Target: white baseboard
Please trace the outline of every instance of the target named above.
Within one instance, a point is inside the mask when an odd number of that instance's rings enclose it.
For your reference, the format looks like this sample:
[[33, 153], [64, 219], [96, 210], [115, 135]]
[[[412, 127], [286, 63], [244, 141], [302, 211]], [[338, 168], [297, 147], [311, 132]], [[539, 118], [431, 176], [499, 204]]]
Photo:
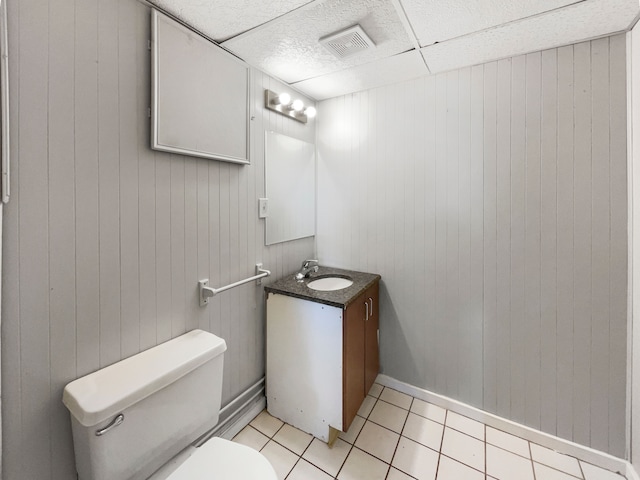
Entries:
[[631, 463], [627, 462], [627, 465], [626, 476], [628, 480], [640, 480], [640, 476], [634, 467]]
[[608, 454], [528, 427], [484, 411], [461, 402], [414, 386], [397, 380], [386, 375], [380, 374], [375, 381], [382, 385], [399, 391], [473, 419], [497, 429], [520, 437], [564, 454], [572, 456], [584, 461], [608, 470], [625, 474], [629, 480], [640, 480], [632, 465], [627, 461]]

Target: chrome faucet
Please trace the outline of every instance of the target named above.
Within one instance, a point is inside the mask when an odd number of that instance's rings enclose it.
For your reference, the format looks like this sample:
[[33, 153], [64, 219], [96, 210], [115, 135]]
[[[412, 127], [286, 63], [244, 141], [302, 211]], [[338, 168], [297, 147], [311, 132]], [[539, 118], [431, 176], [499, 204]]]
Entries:
[[297, 281], [301, 281], [305, 278], [308, 278], [312, 272], [318, 272], [319, 266], [318, 260], [312, 259], [308, 259], [303, 262], [300, 271], [296, 273], [295, 278]]

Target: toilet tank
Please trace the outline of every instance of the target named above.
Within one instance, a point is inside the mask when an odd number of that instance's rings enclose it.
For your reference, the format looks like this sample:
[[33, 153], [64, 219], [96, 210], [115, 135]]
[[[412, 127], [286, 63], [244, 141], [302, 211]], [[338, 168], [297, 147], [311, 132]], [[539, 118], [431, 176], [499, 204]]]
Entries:
[[70, 410], [76, 463], [79, 480], [132, 480], [145, 479], [185, 447], [217, 424], [221, 401], [223, 368], [223, 354], [226, 349], [225, 341], [215, 335], [199, 330], [195, 330], [71, 382], [64, 388], [63, 403]]

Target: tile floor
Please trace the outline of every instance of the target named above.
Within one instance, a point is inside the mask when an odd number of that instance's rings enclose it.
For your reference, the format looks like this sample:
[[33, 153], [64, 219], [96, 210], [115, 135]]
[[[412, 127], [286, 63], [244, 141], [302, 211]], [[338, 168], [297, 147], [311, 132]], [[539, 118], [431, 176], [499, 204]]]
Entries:
[[375, 384], [362, 406], [349, 431], [340, 435], [331, 449], [323, 442], [269, 415], [265, 410], [237, 435], [233, 440], [260, 451], [271, 462], [280, 480], [412, 480], [624, 480], [623, 476], [602, 469], [493, 428], [458, 414], [391, 389]]

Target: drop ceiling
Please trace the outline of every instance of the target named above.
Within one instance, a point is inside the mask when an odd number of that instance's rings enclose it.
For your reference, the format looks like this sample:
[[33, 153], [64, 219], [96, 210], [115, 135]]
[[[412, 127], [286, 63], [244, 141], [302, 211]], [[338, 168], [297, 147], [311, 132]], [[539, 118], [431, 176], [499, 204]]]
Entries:
[[[539, 50], [561, 46], [628, 30], [635, 22], [640, 10], [639, 0], [312, 0], [148, 0], [153, 4], [214, 40], [250, 64], [281, 80], [313, 98], [319, 100], [409, 79]], [[320, 44], [319, 39], [354, 25], [360, 25], [376, 46], [345, 58], [338, 58]]]

